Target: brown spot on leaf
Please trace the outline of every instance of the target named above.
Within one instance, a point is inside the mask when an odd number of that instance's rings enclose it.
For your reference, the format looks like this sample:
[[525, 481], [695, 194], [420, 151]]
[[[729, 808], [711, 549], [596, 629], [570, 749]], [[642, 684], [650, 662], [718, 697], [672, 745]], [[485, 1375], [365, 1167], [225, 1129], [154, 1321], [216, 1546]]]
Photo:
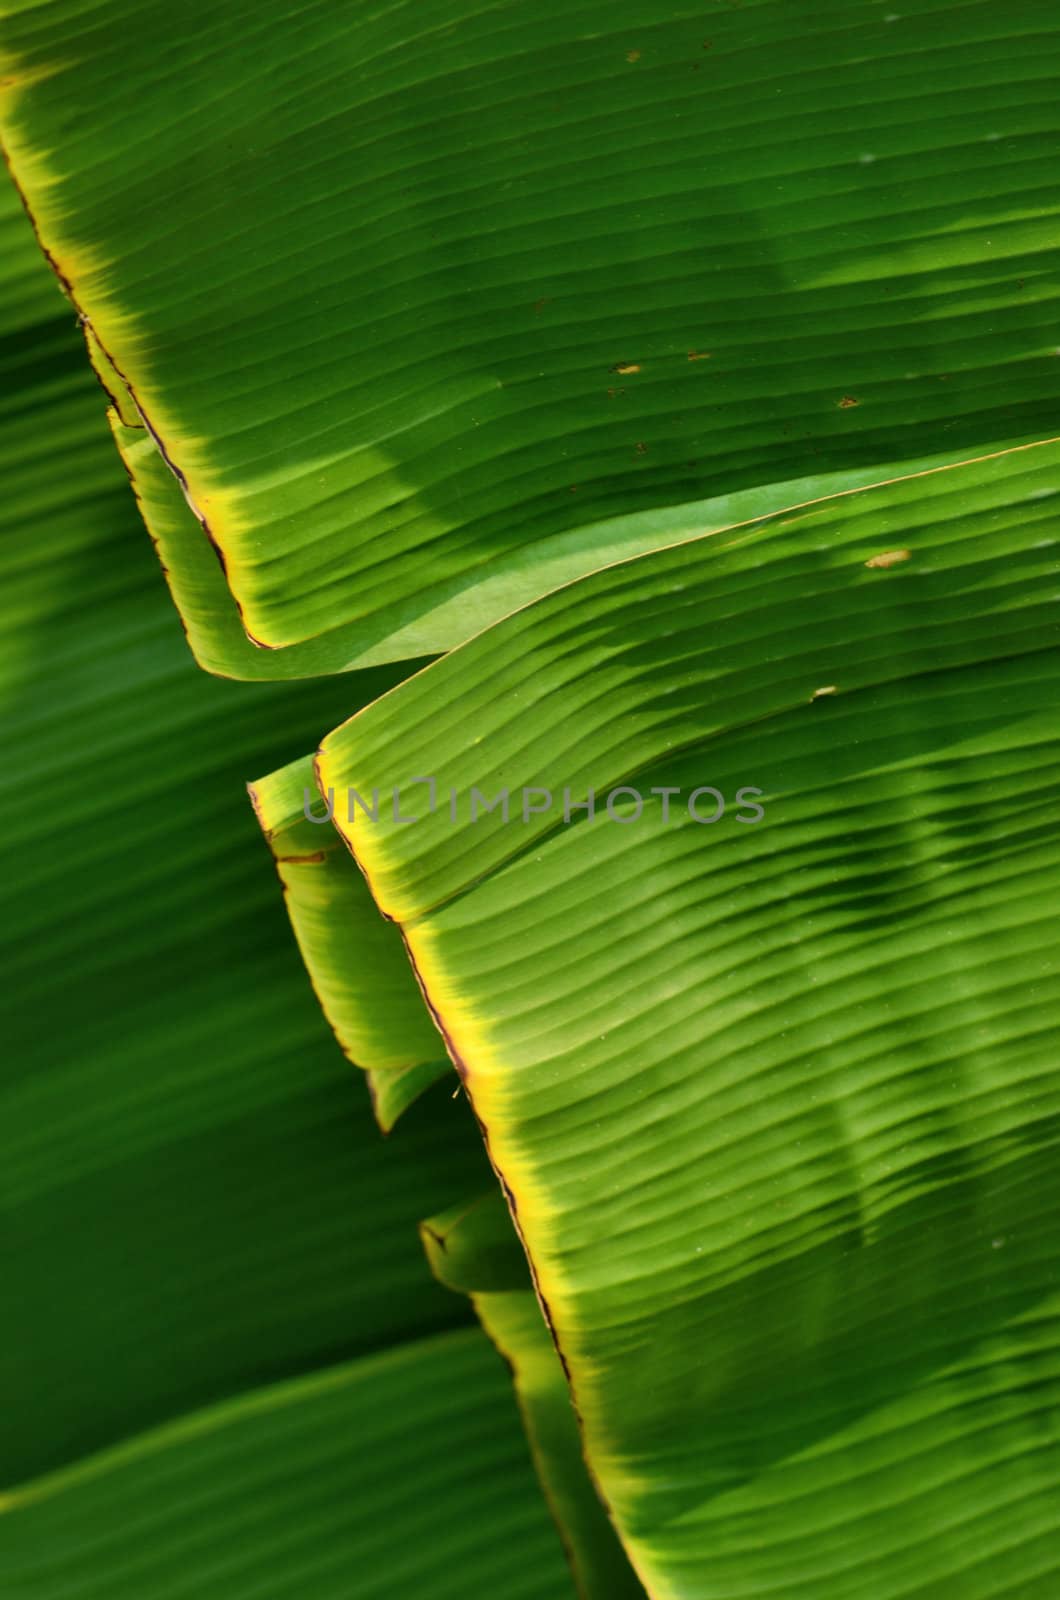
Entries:
[[688, 352], [687, 358], [689, 362], [711, 359], [712, 353], [710, 352], [693, 350]]
[[619, 375], [626, 375], [638, 373], [641, 369], [640, 364], [635, 362], [626, 362], [622, 361], [614, 364], [608, 369], [613, 373]]
[[626, 54], [626, 59], [628, 63], [633, 64], [637, 62], [641, 56], [641, 51], [638, 49], [631, 49]]
[[871, 569], [885, 569], [910, 559], [911, 553], [908, 549], [899, 549], [878, 554], [866, 561], [865, 566]]
[[856, 398], [845, 394], [837, 403], [839, 408], [844, 409], [856, 408], [861, 402]]

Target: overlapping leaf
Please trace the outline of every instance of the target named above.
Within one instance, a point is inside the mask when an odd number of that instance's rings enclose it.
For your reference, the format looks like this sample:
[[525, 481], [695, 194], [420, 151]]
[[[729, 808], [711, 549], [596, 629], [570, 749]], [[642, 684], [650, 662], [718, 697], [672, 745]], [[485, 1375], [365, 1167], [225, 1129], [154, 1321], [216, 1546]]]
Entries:
[[407, 1105], [451, 1068], [440, 1037], [425, 1008], [398, 931], [382, 918], [352, 857], [329, 824], [325, 809], [311, 804], [316, 795], [312, 762], [305, 758], [249, 787], [255, 811], [274, 855], [295, 934], [317, 996], [342, 1048], [353, 1062], [365, 1069], [379, 1125], [387, 1132]]
[[[1049, 1073], [1057, 1000], [1049, 914], [1056, 891], [1056, 447], [1055, 38], [1051, 8], [914, 0], [903, 10], [825, 0], [809, 14], [769, 0], [711, 13], [639, 4], [302, 6], [284, 14], [193, 6], [174, 52], [170, 13], [144, 0], [15, 7], [2, 120], [14, 170], [122, 418], [115, 431], [200, 661], [232, 676], [297, 675], [447, 648], [557, 584], [638, 553], [492, 628], [325, 739], [317, 775], [384, 911], [397, 920], [490, 1143], [570, 1376], [592, 1468], [652, 1599], [1046, 1600], [1055, 1589], [1057, 1104]], [[291, 898], [302, 945], [340, 1034], [359, 1013], [352, 962], [367, 909], [347, 863], [323, 847], [328, 866]], [[341, 797], [400, 785], [430, 774], [444, 800], [411, 828], [346, 810]], [[694, 789], [726, 809], [712, 824], [685, 805]], [[473, 820], [471, 792], [516, 799]], [[738, 805], [749, 787], [766, 809], [756, 824]]]
[[587, 1600], [643, 1600], [644, 1593], [624, 1555], [589, 1476], [564, 1372], [528, 1278], [527, 1266], [500, 1191], [496, 1188], [424, 1222], [420, 1230], [434, 1274], [451, 1289], [470, 1295], [480, 1322], [509, 1365], [542, 1487], [562, 1535], [579, 1592]]
[[[336, 789], [335, 819], [403, 933], [508, 1190], [572, 1384], [593, 1469], [650, 1594], [707, 1600], [768, 1594], [842, 1600], [1051, 1594], [1059, 1560], [1053, 1500], [1060, 1448], [1055, 1422], [1060, 1348], [1055, 1276], [1060, 1111], [1052, 1059], [1059, 1018], [1052, 910], [1060, 890], [1056, 513], [1060, 448], [1045, 445], [872, 491], [614, 567], [543, 600], [440, 661], [325, 739], [318, 762], [320, 785]], [[410, 827], [348, 818], [343, 791], [367, 792], [413, 764], [457, 799]], [[512, 802], [470, 822], [469, 790]]]

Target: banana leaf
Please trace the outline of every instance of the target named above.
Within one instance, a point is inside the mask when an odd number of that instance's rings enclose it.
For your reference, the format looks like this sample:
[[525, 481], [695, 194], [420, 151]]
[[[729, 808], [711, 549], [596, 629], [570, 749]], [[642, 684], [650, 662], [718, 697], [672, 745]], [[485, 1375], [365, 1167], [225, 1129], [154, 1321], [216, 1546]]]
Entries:
[[494, 1188], [420, 1224], [426, 1255], [438, 1280], [455, 1291], [469, 1295], [480, 1323], [509, 1366], [541, 1485], [563, 1541], [579, 1594], [587, 1600], [644, 1600], [644, 1592], [626, 1559], [588, 1473], [564, 1371], [528, 1277], [527, 1264], [499, 1189]]
[[557, 1542], [538, 1500], [503, 1369], [476, 1329], [445, 1332], [228, 1400], [31, 1485], [0, 1503], [0, 1549], [7, 1595], [17, 1600], [77, 1594], [92, 1600], [257, 1600], [344, 1599], [353, 1593], [368, 1600], [429, 1594], [447, 1600], [492, 1589], [518, 1600], [551, 1600], [570, 1592]]
[[[813, 480], [851, 472], [865, 485], [927, 451], [962, 459], [1055, 434], [1060, 371], [1056, 357], [1057, 53], [1052, 5], [907, 0], [900, 13], [860, 0], [818, 0], [810, 12], [775, 0], [661, 7], [640, 0], [338, 4], [182, 6], [177, 49], [172, 10], [154, 0], [13, 0], [5, 16], [0, 122], [10, 163], [53, 266], [80, 313], [93, 360], [126, 423], [140, 425], [142, 459], [157, 447], [193, 510], [172, 512], [198, 521], [222, 558], [234, 618], [258, 645], [227, 671], [289, 673], [277, 654], [298, 650], [303, 673], [439, 652], [544, 591], [602, 564], [731, 521], [726, 496], [758, 493], [752, 515], [822, 493]], [[222, 620], [198, 615], [194, 600], [187, 621], [207, 664], [229, 653]]]
[[[384, 912], [395, 918], [489, 1144], [571, 1384], [590, 1467], [648, 1593], [711, 1600], [773, 1593], [824, 1600], [1051, 1595], [1060, 1555], [1056, 1526], [1060, 1093], [1054, 1068], [1060, 1013], [1053, 920], [1060, 887], [1056, 511], [1060, 446], [1044, 444], [881, 487], [614, 566], [534, 604], [438, 661], [327, 736], [317, 759], [318, 781]], [[436, 775], [439, 804], [408, 826], [343, 805], [344, 793], [387, 788], [410, 772]]]
[[400, 1115], [424, 1090], [452, 1069], [441, 1039], [423, 1003], [397, 929], [381, 917], [359, 870], [339, 837], [306, 797], [317, 798], [312, 763], [306, 757], [248, 787], [254, 809], [274, 857], [292, 926], [318, 999], [339, 1043], [351, 1061], [363, 1067], [381, 1130], [388, 1133]]

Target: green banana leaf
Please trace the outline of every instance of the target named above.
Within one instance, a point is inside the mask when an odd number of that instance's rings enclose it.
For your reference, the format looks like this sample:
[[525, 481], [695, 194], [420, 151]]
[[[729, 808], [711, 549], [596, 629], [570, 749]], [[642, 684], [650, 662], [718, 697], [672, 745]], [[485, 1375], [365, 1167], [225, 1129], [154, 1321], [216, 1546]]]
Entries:
[[384, 1144], [358, 1082], [334, 1045], [294, 953], [242, 784], [259, 759], [287, 757], [322, 718], [388, 686], [381, 672], [315, 686], [231, 684], [195, 672], [137, 520], [69, 310], [42, 265], [12, 189], [1, 189], [0, 213], [0, 456], [4, 471], [0, 655], [5, 727], [0, 793], [3, 950], [0, 1229], [4, 1237], [0, 1590], [14, 1600], [296, 1597], [457, 1595], [488, 1590], [539, 1600], [571, 1592], [561, 1547], [540, 1498], [506, 1372], [457, 1300], [432, 1282], [416, 1238], [418, 1219], [485, 1181], [489, 1172], [467, 1106], [436, 1090]]
[[[302, 672], [436, 652], [601, 561], [731, 522], [724, 498], [758, 490], [757, 515], [813, 496], [815, 477], [852, 472], [867, 484], [926, 450], [963, 458], [1055, 434], [1060, 375], [1056, 352], [1056, 44], [1051, 4], [904, 0], [900, 13], [866, 0], [818, 0], [810, 11], [774, 0], [659, 7], [644, 0], [423, 1], [403, 4], [183, 5], [177, 49], [172, 10], [157, 0], [13, 0], [4, 19], [6, 66], [0, 113], [10, 163], [53, 265], [81, 313], [91, 354], [124, 419], [148, 430], [222, 557], [237, 617], [264, 650], [241, 665], [257, 677], [283, 648], [302, 650]], [[205, 662], [228, 654], [222, 620], [188, 615]]]
[[[470, 1503], [464, 1480], [423, 1488], [449, 1440], [417, 1400], [473, 1330], [405, 1346], [388, 1391], [424, 1418], [424, 1459], [405, 1471], [409, 1423], [373, 1415], [375, 1346], [447, 1325], [376, 1219], [446, 1206], [477, 1158], [465, 1109], [436, 1089], [403, 1118], [384, 1166], [345, 1175], [351, 1205], [322, 1202], [288, 1061], [307, 1002], [241, 877], [247, 821], [228, 823], [234, 765], [281, 769], [253, 789], [277, 858], [312, 828], [291, 801], [321, 728], [316, 779], [337, 831], [317, 862], [277, 859], [297, 937], [328, 1016], [389, 1126], [440, 1068], [428, 1013], [459, 1070], [528, 1257], [560, 1367], [525, 1287], [474, 1291], [489, 1332], [510, 1356], [536, 1460], [585, 1591], [630, 1582], [580, 1477], [557, 1370], [570, 1381], [588, 1470], [651, 1600], [1053, 1600], [1058, 1566], [1056, 1023], [1057, 608], [1056, 25], [1046, 0], [909, 0], [900, 14], [864, 0], [658, 7], [640, 1], [257, 7], [165, 9], [149, 0], [16, 0], [5, 18], [0, 120], [11, 168], [112, 405], [112, 430], [199, 663], [230, 678], [300, 677], [453, 650], [404, 684], [358, 673], [322, 690], [223, 687], [198, 710], [149, 649], [135, 564], [92, 539], [96, 467], [59, 402], [51, 332], [16, 315], [3, 359], [40, 377], [14, 433], [18, 522], [67, 530], [15, 546], [10, 584], [17, 771], [6, 832], [23, 958], [9, 967], [26, 1068], [24, 1183], [48, 1188], [40, 1236], [84, 1214], [59, 1266], [30, 1243], [22, 1280], [79, 1283], [104, 1332], [63, 1387], [57, 1321], [30, 1309], [41, 1432], [18, 1379], [21, 1472], [39, 1472], [130, 1433], [207, 1488], [215, 1529], [257, 1513], [259, 1495], [141, 1431], [188, 1408], [354, 1354], [349, 1406], [395, 1479], [344, 1460], [347, 1493], [385, 1486], [364, 1591], [562, 1593], [520, 1478], [449, 1557], [442, 1529]], [[174, 1274], [171, 1306], [146, 1267], [159, 1227], [143, 1194], [227, 1106], [237, 1128], [272, 1081], [275, 1133], [259, 1169], [276, 1221], [240, 1190], [238, 1245]], [[68, 1526], [94, 1529], [113, 1462], [12, 1492], [16, 1582], [37, 1595], [56, 1515]], [[328, 1278], [330, 1325], [277, 1270], [292, 1225], [276, 1184], [276, 1145], [296, 1164], [310, 1237], [326, 1215], [350, 1218], [353, 1269]], [[256, 1388], [249, 1417], [202, 1413], [193, 1435], [276, 1462], [276, 1434], [255, 1429], [287, 1392]], [[106, 1096], [88, 1118], [37, 1019], [59, 1009]], [[111, 1526], [95, 1592], [143, 1594], [145, 1575]], [[227, 1131], [202, 1194], [202, 1232], [233, 1210]], [[305, 1593], [311, 1554], [246, 1570], [253, 1591]], [[99, 1216], [135, 1215], [144, 1237], [124, 1227], [102, 1278]], [[128, 1139], [146, 1170], [88, 1197]], [[316, 1502], [344, 1594], [355, 1549]], [[405, 1544], [424, 1507], [445, 1578]], [[53, 548], [91, 569], [57, 600]], [[115, 1353], [128, 1367], [116, 1419], [101, 1380]], [[495, 1402], [471, 1380], [461, 1426], [478, 1427]], [[185, 1592], [228, 1575], [203, 1545]], [[209, 1369], [191, 1353], [216, 1308], [221, 1327]], [[168, 1095], [158, 1116], [141, 1101], [145, 1058]], [[238, 1262], [274, 1251], [247, 1303]], [[375, 921], [343, 841], [395, 931]], [[23, 813], [27, 794], [57, 796], [57, 816]], [[314, 1380], [294, 1412], [315, 1438]], [[188, 1544], [187, 1494], [175, 1513], [175, 1548]], [[187, 1058], [211, 1063], [186, 1099]], [[504, 1531], [526, 1513], [527, 1555]], [[498, 1469], [471, 1451], [473, 1485]]]
[[509, 1424], [511, 1400], [504, 1369], [476, 1329], [434, 1336], [235, 1398], [10, 1495], [0, 1516], [0, 1553], [10, 1600], [76, 1595], [95, 1600], [305, 1600], [346, 1600], [428, 1595], [446, 1600], [492, 1591], [519, 1600], [551, 1600], [570, 1592], [557, 1541], [538, 1500], [519, 1428]]
[[510, 1368], [541, 1485], [564, 1541], [579, 1594], [590, 1600], [644, 1600], [644, 1592], [627, 1561], [588, 1474], [565, 1375], [527, 1274], [527, 1263], [500, 1192], [496, 1187], [421, 1224], [421, 1235], [432, 1270], [445, 1286], [469, 1295], [480, 1322]]
[[227, 586], [224, 568], [150, 433], [138, 421], [129, 426], [119, 414], [121, 388], [114, 385], [108, 414], [114, 439], [182, 621], [188, 643], [199, 666], [218, 676], [247, 680], [310, 677], [342, 670], [357, 652], [350, 629], [338, 629], [284, 650], [264, 650], [247, 636]]
[[249, 787], [254, 809], [273, 854], [293, 928], [318, 999], [341, 1047], [355, 1064], [363, 1066], [380, 1128], [388, 1133], [403, 1110], [427, 1088], [452, 1069], [439, 1035], [424, 1005], [397, 929], [380, 915], [358, 868], [325, 816], [312, 820], [316, 790], [312, 762], [307, 757]]
[[[880, 488], [612, 567], [538, 602], [437, 662], [326, 737], [317, 760], [318, 781], [384, 912], [396, 919], [490, 1145], [570, 1379], [590, 1465], [648, 1593], [711, 1600], [779, 1594], [825, 1600], [1051, 1595], [1060, 1558], [1054, 1495], [1060, 1464], [1056, 1242], [1060, 1225], [1060, 1089], [1053, 1069], [1060, 1008], [1053, 921], [1060, 888], [1056, 511], [1060, 446], [1044, 444]], [[440, 804], [409, 826], [344, 805], [413, 771], [436, 775]], [[474, 788], [495, 807], [471, 820]]]

